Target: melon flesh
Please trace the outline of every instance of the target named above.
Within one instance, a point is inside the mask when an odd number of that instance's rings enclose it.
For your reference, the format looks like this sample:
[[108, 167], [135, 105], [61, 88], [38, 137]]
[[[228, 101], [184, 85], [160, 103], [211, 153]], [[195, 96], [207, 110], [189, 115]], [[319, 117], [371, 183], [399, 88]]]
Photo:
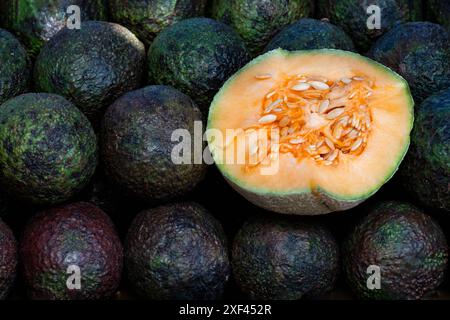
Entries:
[[[354, 53], [328, 49], [290, 52], [277, 49], [255, 59], [229, 79], [215, 97], [209, 111], [208, 128], [222, 133], [224, 139], [208, 137], [209, 146], [217, 166], [229, 183], [239, 192], [255, 204], [272, 211], [291, 214], [313, 215], [348, 209], [355, 206], [372, 195], [394, 174], [408, 149], [413, 120], [413, 102], [407, 82], [393, 71], [369, 59]], [[267, 150], [257, 141], [249, 139], [249, 132], [269, 132], [273, 129], [279, 130], [269, 136]], [[239, 134], [230, 137], [229, 130], [234, 130]], [[241, 147], [245, 140], [245, 148]]]

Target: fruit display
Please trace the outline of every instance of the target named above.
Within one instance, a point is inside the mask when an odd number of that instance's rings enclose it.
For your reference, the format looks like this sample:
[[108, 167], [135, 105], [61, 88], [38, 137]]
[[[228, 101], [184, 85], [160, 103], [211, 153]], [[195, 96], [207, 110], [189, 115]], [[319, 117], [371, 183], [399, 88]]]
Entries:
[[223, 315], [276, 315], [283, 310], [275, 300], [450, 300], [449, 274], [450, 204], [450, 10], [449, 1], [417, 0], [0, 0], [0, 300], [112, 300], [114, 307], [122, 300], [143, 300], [149, 317], [157, 314], [214, 318]]

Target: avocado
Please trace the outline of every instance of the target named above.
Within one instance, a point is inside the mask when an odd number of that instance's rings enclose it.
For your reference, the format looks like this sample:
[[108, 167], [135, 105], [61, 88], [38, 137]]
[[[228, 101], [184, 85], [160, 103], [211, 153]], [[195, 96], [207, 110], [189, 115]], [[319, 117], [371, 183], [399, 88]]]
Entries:
[[30, 67], [27, 53], [25, 49], [19, 41], [12, 34], [5, 30], [0, 29], [0, 105], [7, 100], [11, 98], [27, 91], [30, 77]]
[[117, 24], [95, 21], [83, 22], [81, 30], [64, 29], [56, 35], [45, 45], [37, 58], [34, 73], [35, 86], [40, 91], [60, 94], [76, 105], [93, 123], [101, 114], [103, 109], [124, 93], [139, 87], [142, 79], [145, 62], [145, 50], [143, 44], [127, 29]]
[[298, 21], [286, 27], [273, 38], [265, 48], [265, 52], [280, 48], [291, 51], [300, 50], [323, 49], [323, 48], [338, 49], [350, 51], [355, 51], [354, 45], [351, 39], [341, 28], [326, 21], [322, 21], [313, 19], [306, 18]]
[[309, 0], [274, 0], [270, 1], [250, 0], [213, 0], [212, 9], [212, 17], [233, 27], [242, 38], [253, 56], [258, 55], [263, 49], [274, 35], [284, 27], [292, 23], [301, 18], [308, 17], [313, 11], [313, 1]]
[[80, 191], [86, 186], [95, 170], [97, 162], [97, 147], [95, 134], [87, 118], [72, 104], [62, 97], [52, 94], [39, 93], [39, 94], [30, 93], [18, 96], [5, 102], [0, 108], [0, 188], [6, 191], [13, 197], [35, 204], [52, 204], [66, 201]]
[[12, 31], [20, 37], [24, 43], [31, 56], [36, 56], [39, 52], [44, 44], [65, 27], [68, 20], [73, 14], [72, 10], [68, 13], [69, 6], [74, 5], [80, 7], [81, 25], [87, 20], [106, 20], [107, 16], [105, 0], [7, 0], [2, 0], [0, 3], [0, 20], [3, 20], [4, 27]]
[[[155, 86], [147, 87], [125, 94], [110, 106], [106, 112], [102, 122], [101, 135], [101, 155], [107, 177], [126, 193], [144, 201], [153, 203], [167, 200], [185, 195], [191, 191], [203, 178], [206, 168], [201, 158], [199, 164], [195, 163], [193, 143], [196, 138], [194, 128], [196, 122], [201, 126], [202, 115], [200, 111], [188, 96], [169, 86]], [[176, 147], [183, 144], [183, 159], [179, 159], [180, 163], [174, 161], [174, 157], [180, 155]], [[180, 138], [175, 134], [181, 131], [189, 136]], [[202, 132], [199, 132], [201, 140]]]
[[280, 300], [292, 300], [304, 297], [318, 297], [333, 288], [339, 271], [339, 248], [334, 238], [327, 228], [320, 224], [304, 221], [290, 217], [280, 217], [264, 217], [254, 218], [244, 223], [234, 239], [232, 251], [232, 264], [233, 274], [240, 289], [251, 299]]
[[416, 110], [416, 114], [415, 123], [411, 138], [412, 143], [401, 170], [401, 174], [404, 187], [410, 191], [414, 199], [418, 199], [424, 204], [430, 207], [450, 211], [450, 194], [449, 190], [450, 182], [450, 126], [449, 122], [450, 114], [450, 87], [429, 97]]
[[[91, 203], [78, 202], [44, 210], [33, 216], [25, 228], [20, 247], [20, 255], [23, 267], [23, 275], [29, 297], [35, 300], [70, 300], [81, 299], [85, 300], [110, 298], [115, 292], [120, 282], [123, 262], [123, 254], [120, 240], [110, 219], [104, 212]], [[67, 284], [76, 285], [77, 281], [70, 276], [76, 274], [78, 268], [82, 288], [71, 287]]]
[[181, 20], [193, 17], [203, 16], [206, 6], [207, 0], [130, 0], [126, 1], [120, 0], [109, 0], [109, 8], [113, 21], [118, 23], [128, 28], [137, 35], [140, 40], [148, 47], [159, 32], [165, 28]]
[[431, 14], [431, 17], [439, 23], [447, 27], [447, 29], [450, 29], [450, 3], [449, 1], [441, 0], [428, 0], [427, 5], [428, 3], [428, 8]]
[[[318, 0], [318, 18], [327, 18], [333, 23], [343, 28], [352, 38], [357, 47], [362, 51], [367, 51], [375, 40], [382, 35], [398, 24], [405, 22], [423, 20], [422, 0], [373, 0], [369, 1], [365, 0]], [[372, 8], [379, 8], [379, 26], [374, 26], [374, 28], [367, 27], [376, 21], [371, 17], [376, 17], [377, 12]]]
[[237, 34], [227, 25], [207, 18], [191, 18], [177, 23], [163, 30], [155, 39], [148, 52], [149, 80], [156, 84], [171, 85], [191, 97], [198, 105], [206, 118], [209, 106], [214, 96], [228, 78], [248, 62], [250, 57], [244, 44]]
[[221, 299], [230, 271], [226, 239], [220, 223], [201, 206], [192, 202], [186, 202], [162, 206], [144, 211], [137, 215], [130, 228], [125, 242], [125, 266], [129, 281], [142, 297], [153, 299], [204, 300]]
[[[411, 204], [393, 201], [385, 201], [372, 208], [369, 213], [357, 224], [344, 245], [343, 256], [343, 265], [349, 285], [359, 297], [367, 299], [419, 299], [435, 290], [443, 281], [448, 259], [448, 248], [445, 236], [439, 225], [430, 217]], [[380, 270], [379, 276], [380, 284], [379, 288], [369, 289], [368, 283], [375, 285], [377, 284], [369, 278], [375, 272], [367, 269], [371, 266]]]
[[375, 60], [387, 66], [400, 74], [407, 80], [409, 84], [416, 103], [419, 103], [431, 95], [450, 86], [450, 35], [442, 26], [427, 22], [410, 22], [395, 27], [378, 40], [373, 46], [368, 55]]
[[14, 236], [12, 232], [8, 226], [0, 219], [0, 300], [5, 299], [8, 295], [13, 284], [16, 276], [17, 263], [18, 259], [17, 248], [17, 244]]

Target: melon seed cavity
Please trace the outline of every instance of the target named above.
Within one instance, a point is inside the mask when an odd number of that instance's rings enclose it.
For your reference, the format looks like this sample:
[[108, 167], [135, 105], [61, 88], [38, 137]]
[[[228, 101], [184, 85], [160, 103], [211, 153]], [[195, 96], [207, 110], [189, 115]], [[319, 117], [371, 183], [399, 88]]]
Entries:
[[[290, 153], [298, 159], [311, 158], [318, 164], [328, 166], [339, 163], [340, 157], [344, 155], [359, 156], [366, 147], [371, 128], [372, 118], [369, 106], [369, 101], [374, 89], [374, 82], [364, 76], [344, 77], [336, 81], [302, 75], [287, 76], [283, 82], [264, 94], [261, 102], [260, 115], [258, 122], [246, 130], [265, 129], [269, 132], [273, 129], [279, 129], [279, 153]], [[272, 78], [270, 73], [255, 75], [256, 79], [263, 80]]]

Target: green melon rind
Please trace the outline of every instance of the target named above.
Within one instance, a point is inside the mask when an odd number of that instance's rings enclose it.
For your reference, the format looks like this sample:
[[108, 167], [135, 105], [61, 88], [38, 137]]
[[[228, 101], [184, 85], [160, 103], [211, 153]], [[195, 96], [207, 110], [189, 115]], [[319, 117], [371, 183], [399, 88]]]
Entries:
[[[410, 142], [409, 136], [403, 149], [400, 153], [397, 160], [388, 171], [385, 177], [380, 184], [376, 185], [370, 190], [358, 194], [350, 195], [342, 195], [329, 192], [319, 187], [314, 190], [308, 189], [294, 189], [290, 191], [276, 192], [266, 188], [257, 188], [247, 185], [245, 181], [236, 178], [228, 173], [224, 165], [216, 163], [216, 165], [228, 183], [239, 193], [251, 202], [265, 209], [279, 213], [305, 215], [316, 215], [339, 211], [347, 210], [356, 206], [373, 195], [388, 181], [389, 181], [398, 169], [408, 150]], [[403, 85], [405, 94], [409, 99], [408, 106], [410, 110], [410, 126], [409, 131], [412, 130], [414, 119], [414, 102], [408, 85], [405, 79], [395, 72], [381, 64], [368, 58], [352, 52], [334, 49], [323, 49], [296, 51], [288, 51], [281, 49], [275, 49], [264, 54], [254, 59], [231, 77], [227, 81], [216, 95], [210, 107], [207, 126], [207, 129], [214, 128], [214, 111], [226, 90], [240, 74], [245, 72], [253, 66], [262, 62], [266, 59], [274, 55], [302, 55], [323, 54], [347, 56], [351, 56], [365, 61], [390, 76]], [[212, 142], [208, 138], [208, 144]], [[214, 152], [212, 152], [213, 158], [215, 157]]]

